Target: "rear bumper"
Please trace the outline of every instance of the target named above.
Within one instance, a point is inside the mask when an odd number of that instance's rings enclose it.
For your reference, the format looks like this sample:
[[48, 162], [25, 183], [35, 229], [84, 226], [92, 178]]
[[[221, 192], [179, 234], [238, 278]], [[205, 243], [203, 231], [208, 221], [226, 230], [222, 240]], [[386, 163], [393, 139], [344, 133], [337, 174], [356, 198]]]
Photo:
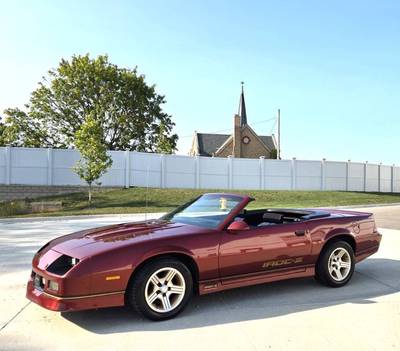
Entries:
[[26, 295], [29, 300], [47, 309], [54, 311], [65, 312], [99, 308], [120, 306], [124, 305], [124, 291], [120, 291], [101, 294], [67, 297], [61, 297], [50, 294], [40, 289], [35, 288], [32, 279], [28, 281]]
[[373, 237], [371, 241], [372, 245], [365, 249], [361, 251], [358, 251], [356, 255], [356, 261], [357, 263], [363, 260], [377, 252], [379, 249], [382, 238], [382, 233], [381, 235], [378, 231], [374, 232]]

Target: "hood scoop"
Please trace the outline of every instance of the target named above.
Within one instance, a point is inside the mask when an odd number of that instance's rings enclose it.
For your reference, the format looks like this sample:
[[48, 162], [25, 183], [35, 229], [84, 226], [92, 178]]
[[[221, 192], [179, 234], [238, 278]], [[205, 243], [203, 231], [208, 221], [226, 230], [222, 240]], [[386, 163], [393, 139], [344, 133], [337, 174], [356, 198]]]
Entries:
[[94, 230], [84, 235], [85, 238], [90, 239], [97, 241], [110, 242], [127, 240], [136, 237], [144, 235], [148, 235], [154, 232], [168, 229], [172, 227], [168, 222], [139, 222], [137, 223], [126, 223], [117, 225], [110, 227], [94, 229]]

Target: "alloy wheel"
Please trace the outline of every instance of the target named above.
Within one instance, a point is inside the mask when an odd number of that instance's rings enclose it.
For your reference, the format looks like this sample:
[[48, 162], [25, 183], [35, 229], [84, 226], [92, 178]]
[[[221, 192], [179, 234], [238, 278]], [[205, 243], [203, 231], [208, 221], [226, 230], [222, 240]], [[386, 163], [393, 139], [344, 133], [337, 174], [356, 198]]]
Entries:
[[345, 280], [349, 274], [351, 270], [351, 257], [348, 251], [344, 247], [339, 247], [334, 250], [329, 256], [328, 265], [329, 272], [331, 276], [334, 280], [339, 282]]
[[154, 311], [161, 313], [166, 313], [175, 309], [181, 302], [185, 296], [186, 286], [184, 277], [177, 269], [170, 267], [164, 267], [153, 273], [148, 280], [145, 287], [145, 299], [148, 306]]

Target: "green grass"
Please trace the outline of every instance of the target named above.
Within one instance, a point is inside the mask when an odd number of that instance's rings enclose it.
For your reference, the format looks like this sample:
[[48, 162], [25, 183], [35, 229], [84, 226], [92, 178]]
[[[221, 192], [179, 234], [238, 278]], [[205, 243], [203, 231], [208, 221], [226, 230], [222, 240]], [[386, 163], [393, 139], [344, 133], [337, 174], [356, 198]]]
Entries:
[[[72, 215], [113, 214], [153, 212], [164, 212], [169, 211], [195, 197], [206, 192], [218, 192], [218, 190], [167, 189], [145, 188], [132, 188], [128, 189], [104, 190], [94, 193], [92, 207], [88, 206], [86, 193], [77, 193], [40, 198], [47, 201], [63, 201], [63, 211], [47, 213], [23, 214], [4, 212], [0, 212], [0, 216], [49, 216]], [[240, 194], [247, 194], [257, 199], [248, 206], [254, 208], [277, 207], [320, 207], [377, 204], [400, 202], [400, 193], [390, 194], [328, 191], [330, 192], [310, 191], [231, 191]], [[147, 208], [146, 205], [146, 193], [147, 195]]]

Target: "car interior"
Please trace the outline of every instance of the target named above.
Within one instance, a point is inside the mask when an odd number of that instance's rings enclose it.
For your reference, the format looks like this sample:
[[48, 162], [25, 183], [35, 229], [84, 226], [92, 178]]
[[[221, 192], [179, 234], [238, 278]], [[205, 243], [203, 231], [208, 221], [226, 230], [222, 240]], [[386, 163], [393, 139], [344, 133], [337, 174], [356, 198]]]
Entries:
[[244, 209], [234, 220], [242, 220], [247, 223], [251, 227], [258, 227], [298, 222], [314, 219], [321, 218], [330, 217], [330, 212], [315, 210], [316, 211], [308, 210], [286, 209], [264, 209], [248, 210]]

